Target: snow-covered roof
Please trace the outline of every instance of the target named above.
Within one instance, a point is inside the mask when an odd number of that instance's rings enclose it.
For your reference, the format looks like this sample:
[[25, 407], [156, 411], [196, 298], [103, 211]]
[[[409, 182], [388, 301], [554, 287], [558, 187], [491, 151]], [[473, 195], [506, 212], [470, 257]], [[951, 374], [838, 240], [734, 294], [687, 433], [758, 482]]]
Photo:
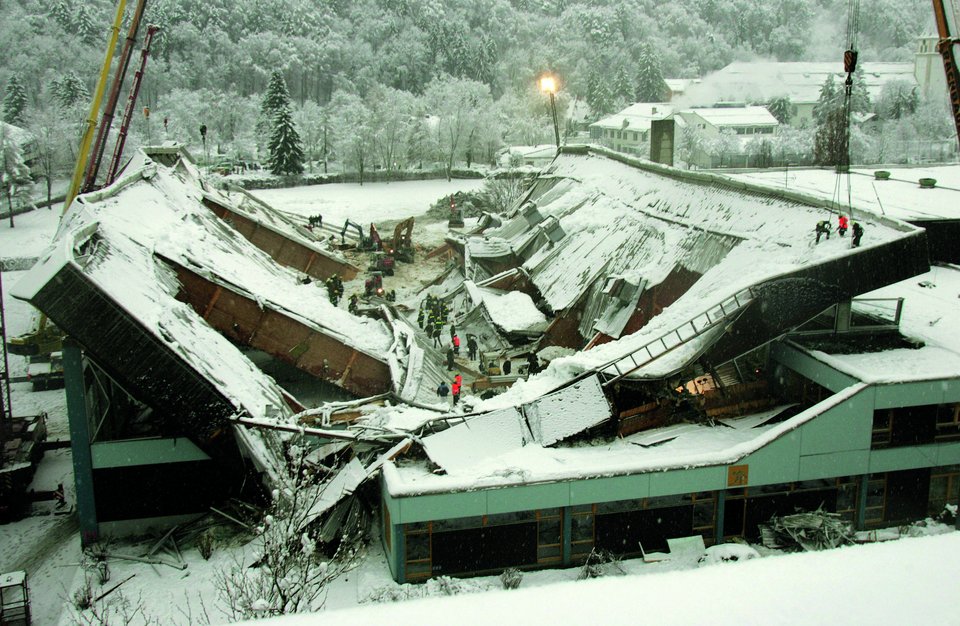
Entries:
[[[139, 323], [208, 380], [240, 410], [254, 417], [267, 417], [267, 404], [284, 414], [288, 410], [280, 388], [189, 306], [176, 299], [180, 286], [168, 260], [243, 295], [357, 349], [383, 358], [393, 343], [393, 333], [381, 322], [354, 316], [330, 303], [324, 290], [314, 284], [302, 284], [297, 273], [279, 265], [219, 219], [201, 203], [204, 194], [189, 164], [181, 163], [175, 168], [160, 166], [139, 152], [125, 171], [124, 176], [106, 189], [78, 197], [65, 215], [52, 248], [11, 292], [19, 298], [30, 299], [64, 264], [72, 264]], [[75, 251], [92, 238], [97, 241], [90, 258], [78, 258]]]
[[679, 113], [685, 116], [696, 115], [716, 127], [749, 126], [779, 126], [778, 120], [764, 106], [748, 106], [746, 107], [722, 107], [700, 108], [685, 110]]
[[[763, 423], [751, 428], [734, 428], [723, 426], [691, 425], [679, 432], [672, 425], [659, 430], [670, 430], [667, 437], [657, 445], [650, 446], [651, 430], [595, 445], [549, 447], [533, 442], [513, 449], [497, 448], [498, 454], [487, 457], [469, 467], [458, 466], [456, 471], [447, 475], [438, 475], [422, 464], [384, 465], [384, 478], [387, 489], [392, 496], [401, 497], [445, 492], [641, 473], [666, 470], [732, 464], [815, 418], [829, 408], [837, 406], [867, 388], [866, 384], [858, 383], [783, 421], [771, 424]], [[755, 421], [769, 420], [769, 411], [763, 411]]]
[[540, 144], [531, 146], [512, 146], [508, 149], [510, 153], [519, 155], [526, 159], [551, 159], [555, 157], [557, 149], [555, 144]]
[[2, 129], [3, 134], [18, 145], [22, 146], [34, 140], [35, 139], [34, 135], [27, 130], [20, 127], [1, 121], [0, 122], [0, 129]]
[[[813, 225], [824, 218], [822, 203], [812, 198], [809, 204], [764, 193], [744, 193], [736, 188], [717, 185], [679, 170], [657, 168], [618, 155], [616, 161], [597, 148], [583, 154], [564, 153], [542, 174], [531, 195], [543, 217], [557, 219], [565, 235], [558, 241], [535, 245], [527, 242], [541, 231], [519, 213], [496, 229], [470, 240], [488, 242], [504, 236], [514, 251], [533, 247], [523, 266], [549, 306], [556, 312], [572, 307], [598, 282], [609, 276], [627, 274], [653, 288], [674, 272], [693, 272], [702, 275], [690, 289], [648, 324], [664, 332], [745, 288], [784, 273], [854, 252], [847, 242], [836, 238], [813, 248], [812, 242]], [[598, 364], [649, 339], [644, 331], [580, 354], [576, 358]], [[873, 244], [903, 237], [913, 229], [875, 220], [866, 228], [879, 230]]]
[[506, 332], [517, 332], [543, 330], [547, 323], [545, 315], [537, 309], [529, 295], [518, 291], [505, 291], [477, 286], [471, 281], [465, 281], [464, 285], [474, 305], [483, 305], [490, 317], [491, 321]]
[[[820, 89], [829, 75], [833, 75], [838, 86], [846, 78], [841, 59], [835, 62], [751, 62], [737, 61], [707, 76], [698, 84], [690, 85], [679, 101], [683, 106], [706, 105], [727, 101], [736, 102], [763, 101], [786, 95], [795, 103], [812, 103], [818, 101]], [[915, 83], [914, 63], [860, 62], [869, 95], [874, 98], [879, 95], [883, 85], [890, 80], [899, 79]]]
[[649, 130], [653, 120], [665, 119], [673, 113], [674, 109], [670, 104], [658, 103], [635, 103], [619, 112], [601, 119], [590, 125], [594, 127], [622, 130]]
[[[775, 189], [790, 189], [846, 204], [848, 183], [853, 203], [856, 208], [908, 221], [960, 219], [960, 165], [914, 167], [877, 167], [852, 169], [849, 178], [845, 175], [839, 176], [831, 169], [809, 169], [791, 168], [787, 171], [770, 169], [731, 174], [730, 178]], [[938, 181], [935, 188], [921, 188], [918, 181], [922, 178], [932, 178]], [[882, 169], [890, 172], [889, 180], [876, 180], [874, 172]]]
[[901, 348], [890, 350], [849, 354], [829, 354], [815, 350], [810, 353], [819, 360], [864, 382], [877, 383], [889, 383], [957, 378], [960, 374], [960, 333], [956, 332], [956, 318], [960, 301], [960, 267], [952, 265], [933, 266], [929, 272], [862, 295], [863, 306], [891, 307], [892, 303], [879, 301], [874, 304], [869, 300], [904, 298], [900, 324], [901, 334], [924, 343], [923, 347], [915, 349]]

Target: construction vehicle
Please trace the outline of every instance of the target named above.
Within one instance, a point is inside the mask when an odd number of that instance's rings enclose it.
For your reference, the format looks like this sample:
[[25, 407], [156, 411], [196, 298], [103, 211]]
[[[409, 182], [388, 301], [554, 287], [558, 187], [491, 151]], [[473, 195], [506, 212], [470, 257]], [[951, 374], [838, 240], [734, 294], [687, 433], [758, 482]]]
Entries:
[[384, 251], [376, 251], [374, 254], [374, 260], [372, 265], [368, 269], [371, 271], [381, 272], [383, 274], [390, 276], [394, 275], [394, 269], [395, 261], [393, 256]]
[[[960, 42], [960, 38], [951, 35], [946, 5], [947, 1], [952, 5], [955, 0], [933, 0], [935, 18], [939, 38], [937, 47], [942, 56], [946, 75], [946, 79], [952, 111], [958, 138], [960, 142], [960, 68], [958, 68], [954, 49]], [[958, 13], [956, 6], [952, 6], [952, 13], [954, 17], [954, 29], [958, 28], [956, 17]]]
[[383, 285], [383, 277], [381, 272], [375, 271], [372, 272], [370, 277], [365, 280], [365, 296], [369, 297], [374, 296], [383, 296], [384, 292]]
[[411, 217], [397, 224], [394, 230], [394, 234], [392, 246], [392, 253], [397, 260], [407, 263], [412, 263], [414, 260], [414, 249], [412, 243], [412, 232], [415, 218]]
[[37, 357], [43, 355], [48, 355], [61, 349], [63, 333], [42, 314], [36, 329], [18, 336], [10, 338], [7, 342], [7, 349], [10, 354], [28, 357]]
[[370, 224], [370, 236], [364, 234], [363, 229], [360, 225], [347, 219], [344, 223], [341, 233], [341, 243], [346, 246], [346, 233], [351, 227], [357, 230], [357, 240], [356, 249], [363, 251], [367, 251], [376, 250], [382, 247], [379, 235], [374, 225]]

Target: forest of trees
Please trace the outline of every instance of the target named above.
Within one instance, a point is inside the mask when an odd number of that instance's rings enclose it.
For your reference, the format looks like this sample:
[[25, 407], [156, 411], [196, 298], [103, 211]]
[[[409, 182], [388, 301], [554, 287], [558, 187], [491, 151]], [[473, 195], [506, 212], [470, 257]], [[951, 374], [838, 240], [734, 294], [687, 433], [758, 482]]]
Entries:
[[[564, 109], [577, 99], [594, 118], [633, 102], [657, 97], [661, 77], [698, 77], [740, 59], [839, 60], [844, 47], [847, 3], [836, 0], [338, 0], [150, 0], [145, 20], [159, 26], [141, 94], [141, 104], [150, 108], [150, 116], [136, 115], [130, 144], [170, 139], [199, 145], [199, 126], [207, 126], [206, 146], [213, 154], [267, 162], [271, 135], [262, 126], [262, 102], [272, 76], [279, 71], [290, 96], [289, 119], [298, 134], [308, 169], [332, 162], [343, 168], [407, 168], [429, 163], [490, 162], [499, 146], [552, 142], [552, 129], [547, 100], [536, 89], [536, 77], [549, 70], [561, 79], [557, 105]], [[16, 80], [25, 97], [22, 120], [36, 135], [58, 125], [66, 135], [84, 119], [115, 8], [110, 0], [0, 0], [0, 87]], [[928, 0], [876, 0], [861, 9], [860, 60], [910, 61], [919, 35], [933, 30]]]

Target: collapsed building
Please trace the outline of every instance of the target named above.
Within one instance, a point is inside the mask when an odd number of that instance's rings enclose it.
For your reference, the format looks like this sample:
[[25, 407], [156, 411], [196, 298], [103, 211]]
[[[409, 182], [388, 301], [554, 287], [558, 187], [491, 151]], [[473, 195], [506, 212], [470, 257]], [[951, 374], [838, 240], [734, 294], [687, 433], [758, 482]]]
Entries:
[[[838, 511], [860, 529], [920, 517], [960, 488], [960, 358], [946, 349], [909, 341], [898, 329], [903, 306], [896, 296], [867, 300], [857, 297], [929, 271], [924, 229], [854, 209], [867, 234], [859, 248], [837, 236], [814, 244], [814, 225], [837, 211], [828, 200], [645, 163], [597, 148], [564, 148], [509, 213], [485, 218], [473, 233], [447, 239], [460, 271], [441, 283], [460, 332], [479, 338], [482, 351], [499, 359], [561, 350], [571, 353], [498, 395], [466, 398], [454, 411], [437, 403], [433, 391], [446, 374], [437, 352], [400, 309], [383, 304], [378, 319], [358, 317], [331, 305], [310, 279], [351, 271], [345, 259], [254, 198], [219, 193], [205, 184], [185, 154], [141, 154], [111, 187], [80, 197], [63, 221], [54, 246], [13, 291], [54, 320], [73, 340], [64, 353], [81, 525], [88, 537], [198, 513], [219, 497], [242, 493], [244, 478], [282, 473], [286, 433], [311, 435], [324, 454], [341, 454], [318, 516], [379, 475], [381, 542], [396, 581], [581, 563], [597, 548], [628, 555], [666, 548], [668, 539], [698, 535], [708, 544], [736, 537], [756, 538], [758, 521], [799, 508]], [[255, 348], [357, 398], [338, 423], [333, 404], [310, 409], [252, 364], [246, 352]], [[873, 370], [850, 363], [858, 350], [912, 364], [883, 377], [883, 359], [873, 359]], [[147, 489], [158, 496], [148, 501], [128, 496]]]

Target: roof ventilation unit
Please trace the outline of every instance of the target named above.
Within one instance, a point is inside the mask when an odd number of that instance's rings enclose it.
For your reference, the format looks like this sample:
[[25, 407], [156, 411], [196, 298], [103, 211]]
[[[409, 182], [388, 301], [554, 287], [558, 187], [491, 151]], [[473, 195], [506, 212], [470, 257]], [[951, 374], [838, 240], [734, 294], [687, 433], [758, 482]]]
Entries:
[[555, 243], [561, 240], [565, 236], [565, 232], [556, 217], [551, 216], [541, 223], [541, 228], [550, 241]]
[[521, 214], [531, 227], [540, 223], [544, 218], [539, 211], [535, 202], [527, 202], [520, 209]]

